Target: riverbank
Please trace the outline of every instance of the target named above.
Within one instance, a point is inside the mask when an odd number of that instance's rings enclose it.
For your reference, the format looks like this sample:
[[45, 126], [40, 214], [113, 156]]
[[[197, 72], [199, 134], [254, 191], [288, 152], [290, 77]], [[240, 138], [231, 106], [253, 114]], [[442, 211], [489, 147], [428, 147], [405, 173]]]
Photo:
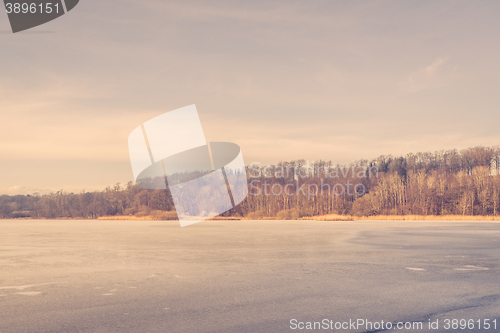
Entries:
[[[489, 216], [447, 215], [385, 215], [361, 216], [363, 217], [347, 215], [331, 214], [327, 215], [302, 217], [298, 220], [330, 221], [353, 221], [376, 220], [380, 221], [395, 220], [433, 221], [443, 221], [447, 220], [454, 221], [500, 221], [500, 216]], [[168, 218], [153, 215], [139, 216], [107, 216], [99, 217], [98, 220], [130, 220], [149, 221], [172, 220], [176, 220], [176, 216], [172, 214], [167, 214]], [[254, 220], [246, 217], [230, 217], [217, 216], [208, 220]], [[281, 220], [281, 219], [274, 217], [263, 217], [258, 220]]]

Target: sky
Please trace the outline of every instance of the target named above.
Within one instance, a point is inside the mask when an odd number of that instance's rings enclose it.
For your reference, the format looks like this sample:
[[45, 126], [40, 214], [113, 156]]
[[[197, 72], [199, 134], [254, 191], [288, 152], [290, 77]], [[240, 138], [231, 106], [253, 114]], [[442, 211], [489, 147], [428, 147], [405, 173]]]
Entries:
[[80, 0], [78, 6], [60, 18], [25, 32], [12, 34], [6, 13], [0, 10], [0, 194], [26, 194], [34, 192], [100, 190], [119, 182], [134, 181], [130, 164], [127, 138], [133, 129], [157, 115], [196, 103], [207, 141], [228, 141], [240, 145], [246, 164], [257, 162], [267, 164], [296, 159], [329, 160], [341, 164], [390, 154], [396, 156], [425, 151], [499, 145], [500, 95], [500, 1], [485, 1], [260, 1]]

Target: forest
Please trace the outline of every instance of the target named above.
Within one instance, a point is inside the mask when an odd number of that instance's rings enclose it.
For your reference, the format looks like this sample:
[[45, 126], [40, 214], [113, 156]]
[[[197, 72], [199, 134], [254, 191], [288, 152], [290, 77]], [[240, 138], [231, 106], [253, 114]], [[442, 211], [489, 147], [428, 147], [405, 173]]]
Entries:
[[[263, 166], [255, 164], [247, 166], [249, 194], [244, 201], [223, 215], [227, 217], [259, 219], [264, 218], [295, 219], [305, 217], [332, 214], [359, 216], [392, 215], [428, 215], [497, 216], [500, 210], [500, 147], [474, 147], [469, 149], [440, 151], [432, 153], [420, 153], [397, 157], [381, 156], [375, 159], [354, 161], [347, 165], [334, 164], [330, 161], [312, 161], [298, 160]], [[177, 219], [172, 198], [167, 190], [145, 190], [130, 182], [126, 185], [116, 184], [101, 191], [73, 193], [63, 191], [42, 195], [35, 193], [31, 195], [0, 196], [0, 218], [73, 218], [94, 219], [105, 216], [120, 216], [149, 217], [160, 220]]]

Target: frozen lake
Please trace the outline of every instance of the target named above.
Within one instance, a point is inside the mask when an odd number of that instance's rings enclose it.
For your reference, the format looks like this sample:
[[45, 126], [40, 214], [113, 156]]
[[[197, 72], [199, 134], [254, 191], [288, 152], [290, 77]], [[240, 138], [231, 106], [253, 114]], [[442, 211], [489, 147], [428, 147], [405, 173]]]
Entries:
[[[360, 320], [375, 323], [423, 322], [421, 329], [400, 330], [410, 332], [452, 332], [445, 325], [453, 319], [473, 320], [474, 327], [463, 332], [500, 331], [500, 224], [495, 222], [365, 221], [345, 222], [295, 221], [211, 221], [180, 228], [178, 222], [122, 221], [0, 220], [0, 332], [281, 332], [314, 331], [300, 328], [310, 322], [330, 323], [331, 327], [315, 330], [349, 332], [385, 331], [361, 324]], [[335, 323], [358, 322], [360, 326], [334, 330]], [[429, 321], [438, 323], [438, 329], [428, 330]], [[484, 323], [490, 323], [490, 330], [484, 330]], [[496, 319], [497, 330], [492, 328]]]

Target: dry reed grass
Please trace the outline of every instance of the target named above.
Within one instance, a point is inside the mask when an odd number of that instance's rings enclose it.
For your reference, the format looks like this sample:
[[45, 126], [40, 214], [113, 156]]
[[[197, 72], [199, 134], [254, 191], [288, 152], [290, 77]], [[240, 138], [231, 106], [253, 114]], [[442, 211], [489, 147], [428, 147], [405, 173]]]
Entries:
[[500, 221], [500, 216], [485, 216], [451, 215], [379, 215], [373, 216], [354, 217], [355, 220], [436, 220], [471, 221]]
[[[500, 221], [500, 216], [480, 216], [446, 215], [439, 216], [435, 215], [387, 215], [365, 216], [360, 217], [348, 215], [329, 214], [327, 215], [304, 217], [297, 219], [300, 220], [331, 221], [345, 221], [368, 220], [383, 221], [401, 220], [424, 221], [489, 221]], [[99, 217], [98, 220], [134, 220], [141, 221], [164, 220], [177, 220], [177, 215], [173, 212], [165, 212], [162, 214], [140, 216], [107, 216]], [[241, 217], [227, 217], [217, 216], [210, 219], [211, 220], [279, 220], [282, 218], [272, 217], [261, 217], [257, 218]]]

